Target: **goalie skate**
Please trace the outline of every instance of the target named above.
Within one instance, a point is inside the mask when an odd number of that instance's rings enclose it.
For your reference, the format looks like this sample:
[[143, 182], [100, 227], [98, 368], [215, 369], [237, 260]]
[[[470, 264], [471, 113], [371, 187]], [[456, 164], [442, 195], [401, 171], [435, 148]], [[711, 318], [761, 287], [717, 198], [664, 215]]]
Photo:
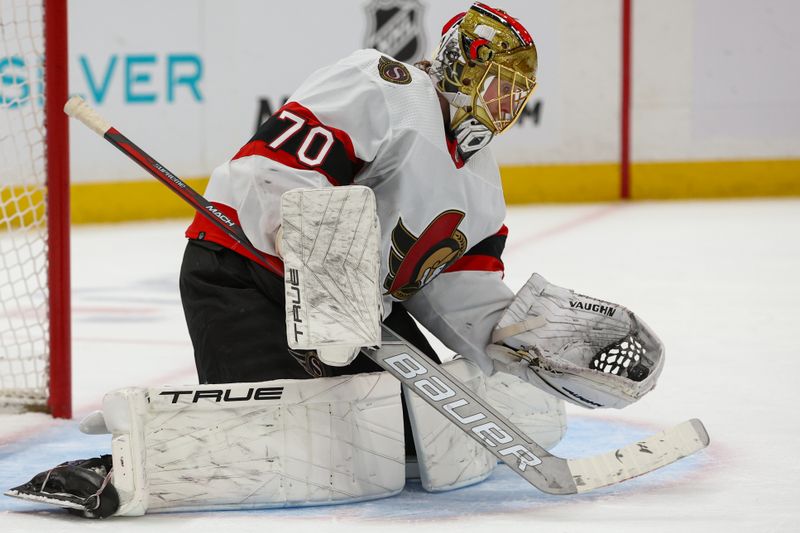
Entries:
[[111, 467], [111, 455], [107, 455], [97, 458], [66, 462], [44, 472], [38, 474], [28, 482], [4, 492], [8, 496], [35, 502], [49, 504], [64, 508], [75, 514], [89, 518], [104, 518], [113, 514], [119, 506], [119, 497], [114, 487], [109, 483]]

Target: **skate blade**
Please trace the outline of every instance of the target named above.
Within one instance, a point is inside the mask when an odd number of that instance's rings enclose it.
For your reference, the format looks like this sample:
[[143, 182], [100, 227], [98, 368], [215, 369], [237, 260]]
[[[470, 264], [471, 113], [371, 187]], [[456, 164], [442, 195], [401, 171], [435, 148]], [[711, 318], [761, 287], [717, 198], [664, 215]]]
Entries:
[[35, 493], [23, 490], [19, 488], [14, 488], [3, 493], [7, 496], [29, 501], [48, 504], [64, 508], [85, 511], [86, 507], [82, 504], [75, 501], [75, 497], [70, 495], [57, 493], [51, 494]]

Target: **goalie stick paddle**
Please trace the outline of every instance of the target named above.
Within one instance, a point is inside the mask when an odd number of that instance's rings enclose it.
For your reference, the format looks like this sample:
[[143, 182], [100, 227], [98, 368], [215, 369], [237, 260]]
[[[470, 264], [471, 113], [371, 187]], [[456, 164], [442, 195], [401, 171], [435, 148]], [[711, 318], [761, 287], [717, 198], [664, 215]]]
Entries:
[[[612, 451], [578, 459], [566, 459], [551, 454], [528, 437], [475, 394], [430, 359], [384, 325], [382, 347], [362, 349], [364, 353], [527, 481], [544, 492], [552, 494], [575, 494], [618, 483], [662, 467], [706, 447], [710, 441], [708, 435], [700, 420], [693, 419], [645, 439]], [[65, 106], [65, 112], [103, 137], [153, 176], [172, 190], [215, 225], [232, 237], [249, 257], [268, 270], [283, 277], [282, 264], [259, 252], [251, 243], [240, 226], [217, 210], [209, 201], [124, 136], [79, 97], [73, 96]]]

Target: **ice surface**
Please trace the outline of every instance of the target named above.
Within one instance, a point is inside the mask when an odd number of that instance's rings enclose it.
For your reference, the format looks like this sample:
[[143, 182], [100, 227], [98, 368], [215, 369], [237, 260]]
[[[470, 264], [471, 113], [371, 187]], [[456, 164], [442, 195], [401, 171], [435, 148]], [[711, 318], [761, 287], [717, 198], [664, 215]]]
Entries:
[[[507, 224], [511, 230], [505, 255], [507, 283], [516, 291], [535, 270], [554, 283], [625, 305], [639, 314], [661, 337], [667, 348], [667, 363], [657, 388], [639, 403], [622, 411], [594, 412], [570, 408], [568, 435], [554, 452], [571, 458], [608, 450], [695, 416], [704, 421], [712, 438], [710, 447], [696, 456], [627, 483], [581, 496], [558, 497], [541, 494], [502, 466], [481, 485], [433, 496], [411, 482], [399, 497], [361, 504], [266, 511], [162, 514], [97, 523], [74, 518], [57, 509], [0, 496], [0, 531], [82, 531], [113, 527], [116, 533], [139, 531], [247, 532], [289, 528], [295, 532], [420, 531], [616, 531], [800, 531], [800, 511], [795, 506], [800, 496], [800, 460], [796, 453], [800, 424], [794, 403], [800, 366], [800, 280], [800, 200], [745, 201], [588, 204], [571, 206], [535, 206], [510, 209]], [[96, 408], [103, 393], [120, 386], [194, 383], [193, 359], [178, 297], [177, 278], [186, 221], [74, 228], [73, 233], [74, 386], [76, 419]], [[55, 421], [41, 414], [0, 415], [0, 489], [4, 490], [61, 461], [108, 451], [108, 437], [80, 435], [76, 421]]]

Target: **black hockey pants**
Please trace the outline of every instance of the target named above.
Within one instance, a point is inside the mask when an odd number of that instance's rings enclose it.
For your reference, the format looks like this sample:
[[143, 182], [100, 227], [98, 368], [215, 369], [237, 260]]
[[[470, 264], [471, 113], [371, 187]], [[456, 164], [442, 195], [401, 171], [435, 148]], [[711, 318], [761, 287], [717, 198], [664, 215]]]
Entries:
[[[311, 377], [289, 352], [286, 335], [284, 283], [282, 279], [250, 260], [222, 246], [207, 241], [191, 240], [187, 243], [180, 274], [180, 292], [189, 332], [193, 345], [198, 378], [201, 384], [264, 381], [278, 379], [305, 379]], [[404, 307], [396, 303], [384, 323], [438, 363], [439, 358]], [[354, 374], [382, 370], [365, 355], [359, 355], [352, 364], [341, 368], [330, 368], [332, 375]]]

